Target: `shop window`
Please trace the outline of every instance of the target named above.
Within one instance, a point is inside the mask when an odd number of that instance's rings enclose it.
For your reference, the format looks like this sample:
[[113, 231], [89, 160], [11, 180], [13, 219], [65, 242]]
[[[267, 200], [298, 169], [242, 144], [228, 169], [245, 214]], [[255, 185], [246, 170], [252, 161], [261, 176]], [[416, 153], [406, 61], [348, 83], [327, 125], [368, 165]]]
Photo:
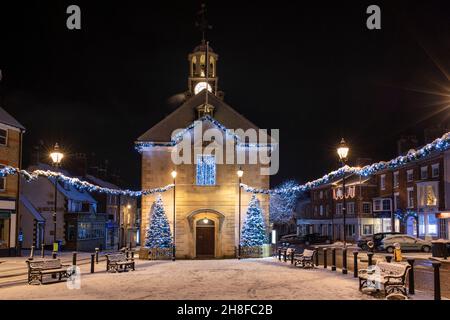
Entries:
[[363, 225], [363, 235], [369, 235], [373, 234], [373, 225]]
[[347, 225], [346, 226], [346, 236], [347, 236], [351, 237], [355, 235], [355, 229], [356, 229], [354, 224], [349, 224]]
[[436, 214], [427, 214], [428, 220], [428, 235], [435, 236], [439, 235], [438, 234], [438, 221], [435, 215]]

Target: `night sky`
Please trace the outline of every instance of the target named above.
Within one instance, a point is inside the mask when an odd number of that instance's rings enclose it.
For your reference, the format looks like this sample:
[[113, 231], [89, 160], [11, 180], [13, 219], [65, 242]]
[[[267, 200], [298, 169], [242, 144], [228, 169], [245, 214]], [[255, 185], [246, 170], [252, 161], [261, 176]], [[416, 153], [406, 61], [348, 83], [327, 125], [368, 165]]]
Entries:
[[[271, 179], [274, 185], [292, 177], [302, 182], [319, 177], [338, 166], [335, 148], [342, 135], [349, 141], [351, 158], [368, 157], [377, 160], [388, 160], [396, 155], [396, 141], [402, 134], [417, 134], [421, 140], [424, 128], [446, 122], [449, 112], [445, 107], [450, 101], [439, 93], [450, 93], [450, 1], [335, 1], [331, 2], [313, 1], [227, 1], [208, 2], [208, 19], [213, 28], [208, 35], [211, 47], [219, 54], [218, 72], [220, 89], [225, 92], [225, 101], [261, 128], [280, 128], [281, 167], [279, 174]], [[140, 182], [140, 156], [132, 147], [136, 138], [162, 119], [175, 108], [168, 103], [168, 98], [187, 89], [188, 66], [187, 56], [202, 38], [195, 26], [196, 14], [200, 7], [200, 1], [73, 1], [0, 1], [0, 56], [2, 106], [27, 128], [24, 145], [25, 165], [29, 160], [32, 146], [41, 139], [49, 149], [57, 141], [69, 152], [96, 153], [98, 157], [109, 160], [129, 186], [138, 189]], [[77, 3], [82, 9], [82, 31], [71, 31], [66, 28], [66, 7]], [[366, 28], [366, 7], [371, 4], [380, 5], [382, 12], [382, 29], [373, 31]]]

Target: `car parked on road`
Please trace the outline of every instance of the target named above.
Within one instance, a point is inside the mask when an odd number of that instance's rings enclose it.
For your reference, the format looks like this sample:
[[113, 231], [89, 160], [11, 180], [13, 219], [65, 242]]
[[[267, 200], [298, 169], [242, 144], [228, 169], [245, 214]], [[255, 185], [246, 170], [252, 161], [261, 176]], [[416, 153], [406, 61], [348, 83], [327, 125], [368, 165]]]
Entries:
[[311, 233], [313, 234], [308, 234], [301, 236], [295, 235], [297, 234], [292, 234], [286, 235], [281, 237], [279, 241], [280, 243], [297, 244], [303, 244], [307, 245], [314, 244], [327, 243], [327, 244], [331, 242], [331, 239], [327, 236], [320, 235], [319, 233]]
[[381, 244], [381, 241], [387, 236], [396, 235], [401, 234], [398, 232], [385, 232], [381, 233], [376, 233], [372, 235], [370, 235], [362, 236], [357, 242], [358, 247], [359, 247], [363, 250], [367, 251], [369, 248], [367, 244], [371, 240], [374, 244], [374, 249], [378, 249]]
[[398, 243], [402, 251], [415, 251], [430, 252], [431, 248], [431, 241], [424, 240], [419, 238], [404, 234], [400, 234], [396, 235], [386, 236], [382, 241], [379, 249], [384, 250], [389, 253], [393, 253], [395, 248], [395, 244]]
[[331, 243], [331, 240], [329, 236], [321, 235], [318, 233], [311, 233], [313, 234], [308, 234], [303, 236], [304, 238], [304, 243], [305, 245], [316, 244], [326, 243], [327, 244]]

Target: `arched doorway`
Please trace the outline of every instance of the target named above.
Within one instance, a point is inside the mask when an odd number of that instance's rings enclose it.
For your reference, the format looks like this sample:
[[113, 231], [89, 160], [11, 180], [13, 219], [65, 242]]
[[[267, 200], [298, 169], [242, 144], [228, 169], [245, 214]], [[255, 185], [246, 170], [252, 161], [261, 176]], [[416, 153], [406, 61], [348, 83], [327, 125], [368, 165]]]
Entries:
[[197, 220], [196, 225], [196, 256], [199, 258], [208, 258], [215, 257], [215, 233], [216, 235], [215, 227], [215, 223], [213, 220], [206, 218]]

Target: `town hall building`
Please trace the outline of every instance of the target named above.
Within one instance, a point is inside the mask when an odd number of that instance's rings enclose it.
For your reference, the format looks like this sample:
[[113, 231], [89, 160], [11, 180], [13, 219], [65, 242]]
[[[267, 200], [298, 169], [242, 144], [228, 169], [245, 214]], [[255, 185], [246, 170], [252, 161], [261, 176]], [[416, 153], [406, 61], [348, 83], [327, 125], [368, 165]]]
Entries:
[[[188, 56], [189, 66], [188, 89], [183, 103], [174, 111], [139, 137], [136, 142], [136, 149], [142, 154], [142, 189], [151, 189], [165, 186], [174, 182], [170, 172], [176, 171], [176, 190], [171, 189], [162, 195], [166, 214], [173, 233], [173, 211], [175, 202], [175, 213], [176, 257], [188, 259], [197, 258], [236, 258], [239, 241], [239, 180], [237, 172], [240, 168], [243, 172], [242, 183], [256, 188], [269, 189], [269, 175], [261, 174], [261, 168], [267, 165], [249, 161], [251, 148], [264, 148], [241, 140], [228, 133], [228, 129], [241, 129], [245, 131], [252, 129], [258, 131], [258, 127], [224, 102], [224, 94], [219, 90], [217, 68], [218, 56], [204, 39]], [[189, 143], [193, 150], [188, 158], [190, 163], [173, 163], [172, 152], [181, 143], [179, 138], [191, 132], [195, 123], [201, 123], [202, 134], [210, 128], [217, 128], [223, 136], [219, 138], [214, 137], [208, 141], [203, 140], [200, 144], [192, 138]], [[142, 197], [142, 213], [141, 234], [145, 236], [145, 231], [149, 224], [152, 206], [156, 199], [156, 194]], [[231, 148], [234, 161], [225, 160], [225, 156], [221, 157], [216, 150], [204, 155], [205, 146], [213, 143], [218, 143], [219, 148], [223, 148], [223, 154]], [[269, 195], [258, 194], [266, 225], [267, 235], [269, 235]], [[244, 222], [248, 205], [253, 194], [241, 191], [241, 227]], [[244, 157], [245, 163], [237, 163], [236, 159]], [[174, 135], [174, 130], [181, 130], [181, 135]], [[145, 240], [143, 236], [141, 242], [142, 247]]]

